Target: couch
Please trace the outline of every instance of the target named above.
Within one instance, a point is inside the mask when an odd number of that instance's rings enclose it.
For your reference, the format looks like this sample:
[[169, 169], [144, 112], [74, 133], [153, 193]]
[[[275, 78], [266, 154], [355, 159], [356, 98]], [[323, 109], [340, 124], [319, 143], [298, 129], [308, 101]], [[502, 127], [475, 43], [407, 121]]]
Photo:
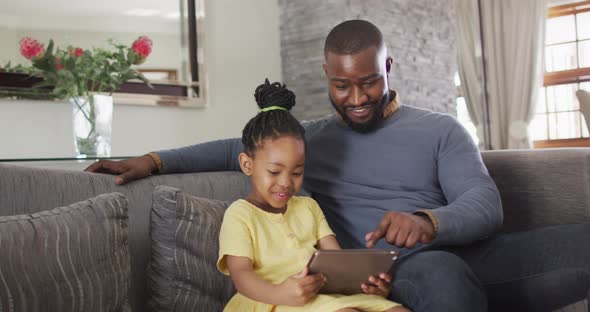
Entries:
[[[129, 246], [131, 266], [129, 293], [129, 301], [133, 311], [146, 311], [147, 296], [146, 271], [150, 257], [150, 215], [153, 189], [159, 185], [171, 186], [197, 196], [228, 201], [232, 201], [245, 195], [249, 190], [248, 180], [240, 172], [217, 172], [182, 174], [157, 175], [122, 186], [115, 185], [110, 175], [60, 170], [54, 170], [14, 166], [0, 163], [0, 215], [28, 214], [66, 205], [104, 193], [117, 192], [124, 194], [129, 203]], [[501, 194], [505, 215], [503, 232], [512, 232], [550, 225], [574, 223], [590, 223], [590, 149], [574, 149], [482, 151], [484, 161]]]

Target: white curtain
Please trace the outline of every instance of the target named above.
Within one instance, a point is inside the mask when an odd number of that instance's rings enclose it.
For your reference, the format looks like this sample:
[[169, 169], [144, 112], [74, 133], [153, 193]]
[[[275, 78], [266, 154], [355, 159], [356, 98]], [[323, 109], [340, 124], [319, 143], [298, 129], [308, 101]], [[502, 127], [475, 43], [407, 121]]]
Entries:
[[458, 69], [461, 82], [462, 95], [465, 99], [468, 110], [471, 120], [477, 129], [477, 133], [481, 147], [486, 149], [486, 137], [484, 134], [485, 112], [485, 98], [483, 92], [483, 61], [482, 56], [478, 2], [475, 0], [456, 0], [457, 29]]
[[[480, 0], [481, 9], [482, 47], [485, 64], [485, 85], [487, 92], [487, 108], [489, 123], [490, 149], [501, 149], [530, 148], [530, 143], [527, 131], [528, 125], [533, 116], [538, 92], [542, 82], [543, 72], [542, 60], [544, 45], [544, 35], [545, 21], [547, 17], [547, 0]], [[463, 63], [464, 55], [476, 55], [475, 50], [470, 52], [459, 50], [459, 63]], [[472, 0], [473, 5], [477, 5], [477, 0]], [[469, 104], [470, 108], [479, 104]], [[470, 84], [470, 80], [466, 79], [466, 84]], [[476, 28], [472, 23], [471, 28]], [[473, 114], [478, 114], [474, 109]]]

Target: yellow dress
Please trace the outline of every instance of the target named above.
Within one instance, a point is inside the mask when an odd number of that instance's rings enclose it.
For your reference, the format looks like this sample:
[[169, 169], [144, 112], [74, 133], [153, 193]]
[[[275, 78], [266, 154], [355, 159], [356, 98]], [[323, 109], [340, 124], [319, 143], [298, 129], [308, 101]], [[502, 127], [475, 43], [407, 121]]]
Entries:
[[[317, 203], [311, 197], [293, 197], [289, 200], [287, 211], [283, 214], [275, 214], [267, 212], [242, 199], [236, 201], [226, 210], [221, 228], [219, 241], [220, 245], [219, 256], [217, 266], [222, 273], [229, 275], [226, 263], [226, 255], [240, 256], [252, 259], [255, 273], [270, 283], [279, 284], [289, 277], [302, 271], [313, 253], [318, 240], [328, 235], [334, 235]], [[335, 311], [347, 307], [360, 309], [364, 311], [384, 311], [399, 305], [380, 296], [361, 294], [348, 296], [340, 295], [328, 295], [320, 294], [312, 301], [301, 307], [279, 306], [256, 302], [238, 293], [232, 297], [223, 311], [273, 311], [277, 312], [288, 311]]]

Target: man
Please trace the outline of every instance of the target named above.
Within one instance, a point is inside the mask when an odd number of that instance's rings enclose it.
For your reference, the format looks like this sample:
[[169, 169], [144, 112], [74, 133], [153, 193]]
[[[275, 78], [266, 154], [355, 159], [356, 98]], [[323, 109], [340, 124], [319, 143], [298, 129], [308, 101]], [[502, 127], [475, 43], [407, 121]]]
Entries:
[[[337, 115], [305, 124], [308, 145], [304, 186], [319, 203], [343, 247], [350, 248], [374, 247], [390, 249], [390, 244], [402, 248], [405, 255], [397, 265], [394, 274], [393, 299], [416, 311], [484, 311], [488, 309], [504, 311], [549, 311], [585, 297], [590, 287], [590, 252], [579, 249], [590, 240], [590, 227], [586, 225], [563, 226], [489, 238], [501, 228], [503, 215], [499, 194], [482, 161], [478, 150], [462, 126], [453, 117], [399, 104], [396, 92], [389, 89], [389, 77], [392, 61], [388, 56], [381, 32], [371, 23], [359, 19], [340, 23], [327, 36], [324, 53], [326, 62], [323, 66], [328, 82], [330, 99]], [[159, 152], [120, 162], [99, 162], [89, 167], [88, 171], [117, 173], [116, 182], [121, 184], [158, 172], [164, 173], [227, 170], [239, 170], [237, 157], [242, 148], [239, 139], [230, 139]]]

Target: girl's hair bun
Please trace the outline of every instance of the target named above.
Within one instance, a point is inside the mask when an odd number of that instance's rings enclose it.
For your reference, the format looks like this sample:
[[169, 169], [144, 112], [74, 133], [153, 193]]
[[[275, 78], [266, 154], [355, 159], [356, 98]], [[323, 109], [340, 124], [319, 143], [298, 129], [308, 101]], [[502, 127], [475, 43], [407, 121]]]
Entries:
[[265, 79], [265, 83], [260, 85], [256, 88], [254, 96], [258, 105], [260, 109], [262, 109], [273, 106], [278, 106], [287, 109], [289, 112], [295, 104], [295, 94], [291, 90], [287, 89], [285, 85], [278, 82], [275, 82], [271, 84], [269, 83], [268, 79]]

